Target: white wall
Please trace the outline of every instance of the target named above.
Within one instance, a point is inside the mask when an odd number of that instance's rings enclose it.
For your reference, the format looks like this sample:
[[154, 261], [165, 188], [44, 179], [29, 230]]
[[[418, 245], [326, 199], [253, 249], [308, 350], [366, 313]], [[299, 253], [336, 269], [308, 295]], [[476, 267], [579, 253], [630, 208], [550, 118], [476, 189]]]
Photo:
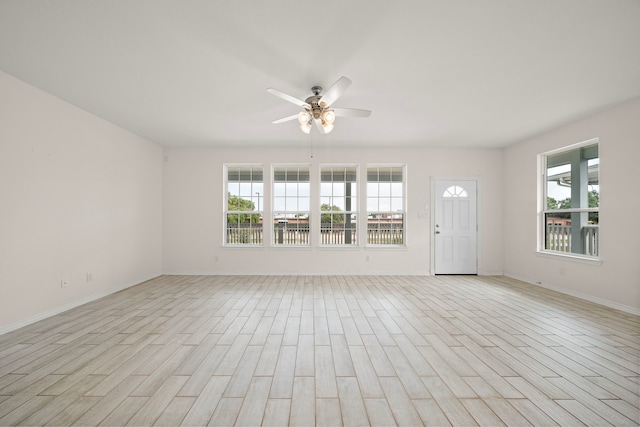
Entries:
[[[160, 147], [5, 74], [0, 73], [0, 333], [127, 286], [161, 274], [162, 218], [162, 151]], [[62, 279], [70, 281], [66, 289], [61, 288]], [[87, 282], [87, 273], [92, 274], [92, 280]]]
[[[312, 149], [301, 137], [301, 146], [298, 150], [287, 148], [165, 149], [164, 188], [164, 243], [163, 268], [165, 273], [327, 274], [430, 274], [431, 217], [421, 217], [422, 212], [430, 213], [431, 192], [431, 177], [478, 177], [480, 181], [480, 194], [479, 211], [481, 231], [479, 272], [483, 273], [502, 274], [502, 150], [426, 149]], [[314, 245], [310, 248], [223, 248], [223, 163], [244, 163], [264, 163], [267, 176], [273, 163], [295, 163], [312, 164], [312, 175], [317, 177], [319, 164], [359, 163], [362, 177], [368, 163], [402, 163], [407, 165], [408, 214], [407, 219], [407, 248], [398, 250], [357, 248], [323, 249]]]
[[[539, 281], [545, 286], [615, 307], [640, 314], [640, 243], [637, 218], [640, 211], [640, 179], [638, 174], [640, 157], [640, 98], [620, 106], [505, 149], [504, 162], [505, 185], [504, 200], [504, 273], [534, 283]], [[597, 137], [600, 143], [600, 257], [603, 262], [599, 265], [587, 264], [560, 258], [555, 259], [541, 256], [536, 253], [536, 203], [537, 173], [536, 158], [538, 154]]]

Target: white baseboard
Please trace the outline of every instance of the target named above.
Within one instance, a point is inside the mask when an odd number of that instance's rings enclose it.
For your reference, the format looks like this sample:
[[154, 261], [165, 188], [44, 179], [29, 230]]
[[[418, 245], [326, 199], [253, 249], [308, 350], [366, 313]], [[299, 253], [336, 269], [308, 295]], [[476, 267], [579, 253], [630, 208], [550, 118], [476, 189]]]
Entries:
[[[294, 272], [288, 271], [284, 272], [272, 271], [257, 271], [245, 272], [218, 270], [212, 271], [178, 270], [168, 270], [163, 272], [163, 275], [184, 275], [188, 276], [197, 275], [227, 275], [231, 276], [246, 275], [268, 275], [291, 276], [307, 275], [312, 276], [334, 275], [373, 276], [379, 275], [384, 276], [396, 275], [413, 276], [430, 276], [434, 275], [430, 271], [398, 272], [347, 272]], [[483, 276], [500, 276], [504, 275], [502, 271], [491, 272], [479, 271], [476, 275]]]
[[612, 301], [590, 295], [585, 293], [564, 288], [559, 286], [540, 283], [532, 279], [505, 272], [504, 276], [512, 278], [535, 286], [540, 287], [578, 298], [624, 312], [634, 315], [640, 316], [640, 308], [635, 307], [622, 304]]
[[177, 270], [168, 270], [163, 272], [163, 275], [183, 275], [187, 276], [198, 275], [220, 275], [237, 276], [241, 275], [254, 276], [267, 276], [271, 275], [282, 276], [356, 276], [390, 276], [394, 275], [417, 276], [431, 276], [430, 272], [426, 271], [406, 272], [401, 273], [388, 271], [374, 272], [334, 272], [312, 271], [297, 272], [287, 271], [261, 271], [241, 272], [233, 270], [227, 271], [223, 270], [209, 271]]
[[148, 277], [126, 283], [72, 302], [29, 317], [0, 327], [0, 335], [2, 335], [12, 331], [64, 312], [112, 294], [152, 279], [160, 276], [160, 274], [156, 274]]
[[492, 272], [490, 271], [481, 271], [479, 270], [477, 274], [480, 276], [502, 276], [505, 274], [501, 271]]

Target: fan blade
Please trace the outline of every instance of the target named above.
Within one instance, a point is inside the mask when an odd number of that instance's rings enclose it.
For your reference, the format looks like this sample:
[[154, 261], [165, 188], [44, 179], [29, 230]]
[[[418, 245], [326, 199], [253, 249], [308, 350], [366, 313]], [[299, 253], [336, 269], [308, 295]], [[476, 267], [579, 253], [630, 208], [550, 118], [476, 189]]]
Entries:
[[289, 121], [294, 120], [298, 118], [298, 114], [293, 115], [289, 116], [273, 121], [272, 123], [274, 124], [277, 124]]
[[347, 117], [364, 117], [362, 118], [368, 117], [372, 114], [370, 110], [357, 109], [343, 108], [335, 108], [331, 110], [333, 110], [336, 116]]
[[309, 104], [304, 101], [303, 101], [292, 96], [284, 93], [273, 88], [268, 88], [267, 91], [268, 92], [287, 101], [304, 108], [311, 108]]
[[352, 83], [351, 80], [344, 76], [342, 76], [330, 87], [320, 99], [320, 102], [330, 105], [338, 99], [344, 92], [349, 86]]

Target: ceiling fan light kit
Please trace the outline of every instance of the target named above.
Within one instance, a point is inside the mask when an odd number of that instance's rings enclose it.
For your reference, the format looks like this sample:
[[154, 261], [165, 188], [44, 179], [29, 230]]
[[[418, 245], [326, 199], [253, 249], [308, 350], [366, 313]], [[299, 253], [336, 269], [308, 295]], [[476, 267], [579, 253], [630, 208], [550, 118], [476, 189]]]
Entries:
[[300, 129], [306, 134], [310, 133], [313, 121], [321, 133], [328, 133], [332, 131], [334, 127], [335, 118], [338, 116], [349, 117], [369, 117], [372, 111], [366, 110], [341, 108], [337, 109], [331, 108], [331, 104], [341, 96], [351, 83], [351, 80], [343, 76], [339, 79], [321, 96], [322, 87], [318, 86], [313, 86], [310, 90], [314, 93], [303, 101], [297, 98], [272, 88], [267, 89], [268, 92], [298, 106], [304, 109], [296, 115], [290, 116], [273, 121], [274, 125], [288, 121], [297, 119], [300, 125]]

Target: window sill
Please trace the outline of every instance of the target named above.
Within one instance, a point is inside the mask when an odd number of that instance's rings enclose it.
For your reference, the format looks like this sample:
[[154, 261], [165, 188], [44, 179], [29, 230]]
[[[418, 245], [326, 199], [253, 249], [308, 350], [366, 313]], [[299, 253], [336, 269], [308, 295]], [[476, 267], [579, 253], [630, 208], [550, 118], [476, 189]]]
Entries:
[[598, 258], [583, 256], [572, 254], [561, 253], [557, 252], [541, 251], [537, 251], [536, 255], [544, 258], [557, 259], [561, 259], [573, 262], [592, 265], [602, 265], [602, 260]]
[[279, 245], [275, 245], [269, 246], [269, 250], [273, 250], [280, 251], [285, 250], [306, 251], [310, 250], [313, 248], [309, 245], [293, 245], [277, 244]]
[[248, 249], [255, 250], [260, 249], [264, 249], [265, 247], [263, 244], [259, 245], [252, 245], [249, 244], [245, 245], [223, 245], [220, 247], [224, 250], [230, 249], [232, 250], [239, 249], [244, 250]]
[[367, 250], [408, 250], [408, 247], [405, 245], [368, 245], [364, 247]]
[[361, 249], [361, 247], [356, 245], [321, 245], [317, 246], [318, 251], [319, 250], [327, 250], [331, 251], [336, 250], [341, 251], [345, 250], [349, 250], [356, 251]]

